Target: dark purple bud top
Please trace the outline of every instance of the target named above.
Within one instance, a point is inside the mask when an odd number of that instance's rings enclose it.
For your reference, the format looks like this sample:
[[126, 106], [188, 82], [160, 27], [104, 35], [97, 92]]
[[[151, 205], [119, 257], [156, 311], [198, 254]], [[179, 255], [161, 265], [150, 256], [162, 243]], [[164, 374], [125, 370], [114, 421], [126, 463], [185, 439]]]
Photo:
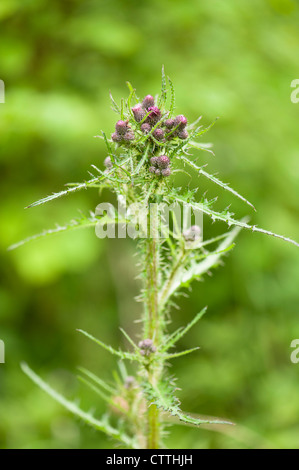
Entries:
[[133, 131], [128, 131], [128, 133], [127, 131], [123, 137], [124, 140], [127, 141], [131, 141], [135, 139], [135, 135]]
[[179, 115], [175, 117], [174, 122], [175, 126], [178, 127], [179, 130], [183, 130], [186, 126], [187, 124], [187, 120], [185, 116], [183, 115]]
[[151, 128], [151, 126], [147, 123], [143, 123], [141, 126], [141, 131], [146, 134], [148, 134], [150, 132]]
[[174, 119], [167, 119], [164, 123], [165, 127], [170, 130], [171, 129], [174, 127]]
[[161, 169], [165, 169], [169, 166], [170, 162], [169, 157], [165, 156], [167, 155], [164, 155], [157, 157], [157, 166]]
[[186, 242], [187, 241], [192, 241], [199, 240], [201, 237], [201, 229], [199, 226], [195, 225], [194, 225], [190, 227], [190, 228], [183, 232], [183, 236]]
[[132, 109], [132, 111], [134, 115], [135, 120], [138, 122], [142, 121], [142, 119], [146, 116], [146, 112], [144, 108], [143, 108], [141, 104], [136, 104]]
[[113, 133], [111, 137], [114, 142], [118, 142], [118, 143], [122, 141], [123, 140], [123, 136], [118, 134], [119, 133], [114, 132], [116, 133]]
[[124, 121], [120, 120], [116, 123], [115, 127], [116, 133], [120, 134], [118, 135], [123, 135], [127, 132], [128, 128], [128, 121]]
[[157, 166], [158, 162], [158, 157], [151, 157], [150, 161], [152, 165]]
[[147, 119], [150, 121], [148, 122], [156, 123], [160, 120], [161, 116], [161, 112], [159, 108], [156, 106], [152, 106], [151, 108], [150, 106], [148, 110], [150, 113]]
[[156, 140], [161, 141], [164, 139], [164, 133], [163, 129], [159, 128], [158, 128], [153, 132], [153, 136], [154, 136]]
[[107, 169], [111, 169], [113, 165], [112, 164], [111, 158], [108, 155], [104, 161], [104, 165]]
[[182, 139], [187, 139], [189, 135], [188, 134], [187, 130], [185, 128], [184, 130], [180, 131], [178, 135], [179, 138]]
[[170, 176], [171, 172], [170, 168], [169, 167], [167, 168], [162, 170], [161, 172], [162, 176], [166, 177], [169, 176]]
[[150, 166], [152, 167], [149, 167], [149, 172], [154, 173], [155, 173], [156, 169], [154, 166]]
[[142, 106], [146, 109], [147, 109], [155, 105], [154, 99], [151, 95], [147, 95], [143, 100], [142, 102]]

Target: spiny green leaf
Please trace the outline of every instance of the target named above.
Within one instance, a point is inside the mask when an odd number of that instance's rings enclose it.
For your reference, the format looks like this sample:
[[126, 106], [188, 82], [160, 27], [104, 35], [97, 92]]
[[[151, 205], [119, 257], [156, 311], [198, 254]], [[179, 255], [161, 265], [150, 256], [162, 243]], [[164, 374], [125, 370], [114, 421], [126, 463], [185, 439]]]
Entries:
[[134, 440], [130, 437], [124, 433], [119, 430], [114, 428], [104, 419], [100, 420], [93, 417], [91, 414], [84, 411], [78, 407], [75, 403], [68, 400], [66, 398], [51, 387], [38, 376], [26, 363], [22, 363], [21, 367], [24, 373], [35, 383], [43, 390], [55, 400], [63, 406], [69, 411], [81, 419], [87, 424], [95, 429], [103, 432], [117, 440], [124, 443], [127, 447], [136, 448], [136, 444]]
[[137, 355], [138, 354], [133, 354], [119, 350], [116, 350], [109, 345], [107, 345], [101, 341], [97, 339], [88, 333], [83, 330], [79, 329], [76, 331], [78, 331], [99, 345], [103, 348], [110, 352], [110, 353], [119, 357], [122, 359], [126, 359], [131, 361], [135, 361], [142, 362], [142, 357]]
[[48, 236], [62, 232], [79, 229], [91, 227], [95, 226], [96, 224], [100, 222], [100, 219], [96, 217], [94, 213], [90, 212], [90, 216], [82, 216], [81, 218], [77, 218], [62, 226], [58, 225], [55, 228], [46, 230], [40, 233], [26, 238], [10, 246], [7, 250], [12, 250], [17, 248], [23, 245], [28, 242]]
[[299, 248], [299, 243], [298, 243], [292, 239], [258, 227], [254, 225], [250, 225], [246, 223], [241, 220], [237, 220], [232, 217], [230, 213], [226, 210], [221, 213], [213, 210], [209, 208], [209, 203], [199, 203], [186, 201], [180, 196], [176, 196], [175, 200], [184, 203], [189, 204], [190, 207], [200, 210], [204, 213], [210, 216], [212, 220], [219, 220], [225, 222], [230, 226], [233, 225], [241, 227], [239, 228], [244, 228], [249, 230], [253, 232], [258, 232], [272, 236], [283, 240], [293, 244]]
[[183, 356], [187, 354], [189, 354], [201, 348], [197, 347], [194, 347], [196, 348], [193, 348], [179, 352], [170, 354], [165, 354], [163, 357], [166, 359], [171, 359]]
[[245, 198], [236, 191], [229, 186], [228, 184], [224, 183], [217, 178], [213, 175], [211, 175], [205, 171], [204, 171], [202, 167], [197, 166], [194, 162], [190, 161], [187, 157], [183, 156], [182, 155], [179, 159], [183, 161], [189, 165], [191, 167], [212, 181], [226, 190], [230, 192], [253, 208], [255, 210], [256, 210], [254, 206]]
[[26, 209], [40, 205], [53, 200], [69, 194], [78, 191], [82, 189], [86, 189], [90, 187], [99, 187], [99, 182], [105, 178], [104, 176], [100, 177], [96, 177], [91, 179], [92, 180], [85, 181], [81, 183], [74, 183], [74, 186], [62, 191], [57, 193], [53, 193], [53, 194], [39, 200], [25, 207]]
[[82, 367], [79, 367], [78, 370], [82, 373], [84, 374], [92, 380], [103, 389], [111, 394], [116, 394], [116, 389], [107, 384], [107, 383], [94, 374], [90, 371]]
[[169, 337], [164, 346], [162, 346], [161, 352], [167, 351], [170, 348], [186, 334], [202, 317], [206, 312], [208, 307], [204, 307], [192, 320], [186, 327], [177, 329], [173, 334]]
[[182, 422], [193, 425], [198, 426], [202, 424], [234, 424], [228, 421], [218, 420], [207, 420], [203, 419], [195, 418], [183, 412], [180, 408], [180, 403], [177, 397], [174, 396], [175, 390], [172, 381], [168, 379], [156, 385], [151, 384], [147, 382], [142, 384], [144, 391], [148, 401], [152, 404], [154, 404], [159, 408], [169, 413], [174, 416], [178, 417]]

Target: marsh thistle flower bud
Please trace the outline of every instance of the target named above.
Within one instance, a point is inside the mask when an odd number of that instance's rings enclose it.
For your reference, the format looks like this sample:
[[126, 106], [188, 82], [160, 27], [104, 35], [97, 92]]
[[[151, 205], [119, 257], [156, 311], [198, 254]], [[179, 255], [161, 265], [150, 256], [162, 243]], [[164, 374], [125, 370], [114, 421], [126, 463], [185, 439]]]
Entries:
[[135, 121], [138, 122], [142, 121], [142, 119], [146, 116], [146, 112], [144, 108], [143, 108], [141, 104], [136, 104], [132, 109], [132, 111], [134, 115]]
[[164, 133], [163, 129], [159, 128], [157, 128], [153, 133], [154, 138], [159, 141], [163, 141], [164, 139]]
[[167, 129], [170, 130], [174, 127], [174, 119], [168, 119], [166, 120], [165, 120], [164, 124]]
[[111, 169], [113, 167], [112, 162], [110, 157], [108, 155], [104, 161], [104, 165], [107, 169]]
[[151, 95], [147, 95], [143, 100], [142, 102], [142, 106], [146, 109], [147, 109], [155, 105], [154, 99]]
[[150, 160], [151, 164], [156, 166], [158, 162], [158, 157], [152, 157]]
[[186, 127], [187, 123], [187, 118], [183, 115], [179, 115], [175, 117], [174, 122], [175, 127], [178, 127], [179, 132], [180, 131], [184, 129]]
[[115, 127], [116, 133], [120, 135], [123, 135], [127, 132], [128, 128], [128, 121], [119, 120], [116, 124]]
[[149, 160], [152, 166], [149, 167], [149, 171], [157, 176], [169, 176], [171, 173], [170, 164], [170, 160], [168, 156], [164, 155], [157, 157], [153, 157]]
[[112, 134], [111, 137], [114, 142], [118, 142], [116, 143], [122, 142], [123, 138], [123, 136], [118, 134], [118, 132], [117, 134], [116, 132]]
[[156, 347], [153, 345], [153, 341], [150, 339], [146, 339], [144, 340], [143, 340], [138, 343], [138, 347], [140, 348], [140, 354], [144, 356], [148, 356], [156, 351]]
[[170, 162], [169, 157], [165, 155], [163, 155], [158, 157], [157, 158], [157, 163], [156, 163], [158, 167], [162, 169], [166, 169], [169, 166]]
[[159, 108], [157, 106], [153, 106], [148, 109], [148, 110], [150, 113], [148, 117], [147, 118], [147, 122], [155, 124], [156, 123], [160, 120], [161, 116], [161, 112]]
[[181, 139], [187, 139], [189, 135], [188, 134], [187, 130], [185, 129], [183, 130], [178, 133], [178, 137]]
[[128, 131], [128, 133], [127, 131], [123, 137], [124, 141], [130, 141], [134, 140], [135, 136], [134, 132], [132, 131]]
[[161, 172], [162, 176], [166, 177], [169, 176], [170, 176], [171, 172], [171, 170], [168, 166], [168, 168], [162, 170]]
[[141, 126], [141, 130], [144, 134], [148, 134], [150, 132], [151, 128], [151, 126], [147, 123], [143, 123]]
[[199, 226], [195, 225], [194, 225], [190, 227], [190, 228], [183, 232], [183, 236], [186, 242], [187, 241], [195, 241], [200, 239], [201, 237], [201, 229]]

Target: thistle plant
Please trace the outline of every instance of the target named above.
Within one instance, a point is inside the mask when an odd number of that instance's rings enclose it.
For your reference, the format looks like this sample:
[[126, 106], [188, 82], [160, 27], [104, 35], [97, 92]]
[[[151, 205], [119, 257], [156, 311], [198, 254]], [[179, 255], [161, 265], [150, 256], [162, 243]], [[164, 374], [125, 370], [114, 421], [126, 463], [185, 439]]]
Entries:
[[[198, 163], [203, 151], [212, 152], [209, 146], [199, 140], [215, 123], [205, 127], [200, 124], [200, 119], [190, 124], [184, 114], [175, 114], [175, 100], [173, 84], [162, 69], [162, 82], [161, 93], [155, 97], [148, 95], [140, 99], [129, 82], [129, 97], [118, 105], [111, 96], [112, 106], [118, 117], [114, 130], [109, 138], [104, 132], [98, 137], [106, 148], [107, 155], [103, 165], [93, 166], [91, 178], [81, 183], [71, 184], [63, 191], [55, 193], [28, 206], [33, 207], [84, 189], [92, 188], [99, 191], [108, 187], [116, 196], [119, 206], [109, 211], [95, 211], [76, 219], [65, 225], [46, 231], [15, 244], [12, 249], [30, 240], [60, 232], [94, 226], [99, 237], [107, 234], [105, 227], [121, 230], [130, 229], [134, 236], [142, 288], [139, 297], [141, 326], [134, 339], [121, 329], [130, 346], [129, 350], [115, 349], [88, 332], [77, 330], [86, 337], [108, 351], [119, 360], [119, 379], [114, 383], [107, 383], [87, 369], [80, 368], [80, 380], [108, 404], [108, 412], [101, 418], [79, 408], [76, 403], [69, 401], [53, 389], [31, 370], [27, 364], [22, 364], [23, 371], [38, 385], [72, 413], [97, 430], [105, 433], [123, 447], [156, 449], [165, 447], [164, 434], [171, 417], [188, 425], [199, 426], [203, 424], [232, 424], [228, 421], [216, 419], [206, 420], [193, 417], [181, 409], [180, 402], [176, 395], [176, 379], [169, 372], [169, 365], [173, 359], [194, 352], [198, 347], [182, 351], [176, 349], [176, 344], [201, 318], [208, 309], [203, 305], [190, 322], [170, 334], [172, 311], [177, 297], [189, 287], [194, 280], [199, 279], [216, 267], [234, 246], [234, 241], [241, 229], [245, 229], [274, 236], [299, 246], [296, 242], [288, 238], [249, 224], [247, 219], [238, 220], [228, 208], [218, 211], [214, 208], [216, 202], [199, 193], [198, 188], [178, 187], [176, 183], [178, 173], [182, 172], [194, 180], [200, 174], [241, 200], [253, 209], [253, 205], [229, 186], [205, 170], [205, 165]], [[201, 214], [202, 218], [224, 223], [224, 232], [212, 238], [204, 239], [203, 224], [194, 222], [194, 213]], [[130, 362], [130, 374], [125, 364]]]

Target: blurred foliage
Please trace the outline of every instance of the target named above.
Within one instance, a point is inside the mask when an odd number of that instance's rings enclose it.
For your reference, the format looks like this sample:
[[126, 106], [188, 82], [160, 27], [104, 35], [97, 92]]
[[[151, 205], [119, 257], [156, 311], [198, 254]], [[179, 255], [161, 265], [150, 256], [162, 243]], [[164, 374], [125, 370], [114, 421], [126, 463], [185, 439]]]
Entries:
[[[83, 180], [92, 163], [101, 165], [106, 155], [103, 143], [93, 137], [102, 129], [110, 134], [116, 117], [110, 109], [109, 89], [117, 100], [126, 94], [125, 81], [130, 80], [142, 95], [159, 92], [161, 64], [176, 86], [177, 113], [185, 113], [191, 122], [201, 114], [206, 125], [217, 116], [221, 118], [209, 133], [208, 139], [214, 143], [216, 157], [201, 155], [208, 167], [254, 203], [258, 210], [250, 220], [265, 228], [299, 240], [298, 206], [299, 162], [298, 106], [290, 101], [290, 82], [298, 76], [298, 2], [294, 0], [206, 1], [153, 0], [149, 2], [106, 0], [0, 0], [0, 77], [6, 84], [6, 103], [0, 104], [1, 152], [1, 239], [0, 338], [6, 342], [6, 363], [0, 365], [0, 448], [108, 448], [112, 442], [81, 425], [28, 380], [18, 366], [22, 359], [68, 397], [82, 396], [85, 409], [95, 404], [100, 414], [105, 406], [76, 380], [77, 366], [82, 365], [108, 379], [116, 365], [114, 359], [80, 336], [74, 329], [82, 328], [116, 346], [123, 340], [119, 331], [119, 324], [133, 336], [138, 333], [139, 306], [133, 299], [138, 287], [134, 279], [137, 271], [132, 260], [135, 245], [129, 240], [98, 240], [92, 230], [59, 235], [47, 240], [34, 242], [13, 252], [6, 252], [7, 246], [27, 236], [75, 217], [78, 210], [94, 209], [100, 199], [96, 191], [85, 192], [27, 211], [22, 208], [40, 197], [61, 189], [66, 182]], [[181, 342], [181, 348], [200, 345], [200, 352], [176, 360], [171, 369], [178, 376], [183, 408], [189, 412], [224, 417], [238, 423], [234, 429], [193, 429], [175, 425], [167, 442], [170, 448], [221, 448], [298, 447], [299, 415], [298, 385], [299, 366], [290, 362], [290, 340], [299, 337], [298, 312], [299, 251], [293, 246], [258, 234], [242, 233], [224, 268], [217, 270], [213, 277], [195, 285], [189, 298], [180, 301], [180, 310], [173, 312], [173, 328], [185, 324], [205, 305], [209, 306], [206, 316]], [[232, 208], [240, 217], [248, 209], [225, 194], [220, 193], [219, 208], [233, 202]], [[192, 183], [216, 196], [215, 188], [202, 178]]]

